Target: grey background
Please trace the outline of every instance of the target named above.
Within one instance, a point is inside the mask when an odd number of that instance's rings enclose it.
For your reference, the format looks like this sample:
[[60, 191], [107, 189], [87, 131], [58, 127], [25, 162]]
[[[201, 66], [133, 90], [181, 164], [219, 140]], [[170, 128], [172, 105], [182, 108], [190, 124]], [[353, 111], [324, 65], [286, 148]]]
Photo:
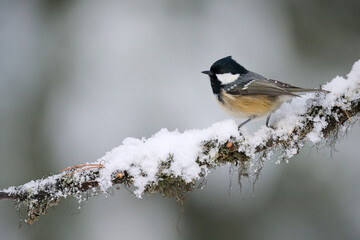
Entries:
[[[231, 55], [246, 67], [269, 77], [304, 87], [316, 87], [338, 75], [344, 75], [349, 72], [353, 63], [360, 58], [360, 1], [326, 1], [266, 0], [218, 1], [191, 0], [123, 1], [110, 0], [98, 1], [0, 0], [0, 188], [21, 184], [73, 165], [95, 160], [120, 143], [126, 137], [149, 137], [163, 127], [182, 130], [207, 127], [217, 121], [229, 118], [214, 102], [208, 79], [199, 72], [208, 69], [215, 60]], [[204, 189], [189, 194], [184, 213], [180, 223], [181, 235], [175, 230], [179, 209], [174, 200], [154, 195], [138, 199], [125, 189], [114, 191], [113, 195], [97, 197], [79, 205], [74, 199], [66, 200], [33, 225], [18, 227], [19, 216], [10, 201], [0, 201], [0, 239], [328, 239], [360, 239], [360, 208], [358, 123], [351, 133], [339, 143], [331, 158], [329, 148], [305, 148], [287, 164], [275, 165], [276, 159], [267, 163], [254, 191], [246, 179], [240, 195], [234, 175], [230, 197], [228, 166], [211, 173]], [[246, 126], [253, 130], [265, 122], [256, 122]]]

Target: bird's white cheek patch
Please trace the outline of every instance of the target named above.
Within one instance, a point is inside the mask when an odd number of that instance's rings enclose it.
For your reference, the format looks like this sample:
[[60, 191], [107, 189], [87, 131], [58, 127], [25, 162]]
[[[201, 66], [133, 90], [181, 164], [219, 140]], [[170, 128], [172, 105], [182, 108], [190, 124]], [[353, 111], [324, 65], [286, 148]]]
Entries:
[[222, 82], [222, 84], [227, 84], [231, 83], [239, 78], [240, 74], [225, 73], [223, 74], [216, 74], [216, 75], [218, 79], [218, 80]]

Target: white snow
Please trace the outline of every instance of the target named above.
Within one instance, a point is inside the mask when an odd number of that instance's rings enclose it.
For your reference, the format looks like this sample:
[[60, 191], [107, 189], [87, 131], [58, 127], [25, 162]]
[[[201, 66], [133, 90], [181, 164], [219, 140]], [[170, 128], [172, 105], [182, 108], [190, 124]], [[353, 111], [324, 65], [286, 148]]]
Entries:
[[176, 176], [181, 176], [185, 181], [189, 182], [199, 177], [201, 169], [195, 161], [202, 151], [202, 142], [213, 139], [218, 139], [220, 143], [228, 140], [231, 136], [238, 137], [237, 125], [232, 119], [213, 124], [210, 128], [202, 130], [189, 130], [182, 133], [176, 130], [174, 131], [163, 129], [148, 139], [144, 139], [126, 138], [120, 146], [107, 153], [105, 156], [97, 161], [105, 166], [100, 173], [101, 187], [105, 190], [112, 186], [111, 179], [111, 174], [116, 171], [127, 171], [130, 175], [134, 177], [135, 194], [140, 197], [146, 185], [152, 182], [156, 182], [156, 176], [160, 163], [167, 161], [170, 155], [173, 157], [173, 161], [167, 173]]
[[[27, 192], [32, 194], [33, 195], [37, 194], [39, 191], [48, 190], [50, 190], [47, 188], [53, 188], [56, 183], [57, 180], [62, 177], [63, 174], [58, 174], [43, 179], [37, 180], [33, 180], [23, 185], [18, 188], [12, 187], [10, 187], [3, 191], [10, 194], [15, 194], [21, 192]], [[54, 188], [55, 197], [56, 196], [58, 196], [55, 194], [63, 194], [60, 192], [56, 192]], [[57, 197], [67, 197], [62, 195], [60, 196]]]

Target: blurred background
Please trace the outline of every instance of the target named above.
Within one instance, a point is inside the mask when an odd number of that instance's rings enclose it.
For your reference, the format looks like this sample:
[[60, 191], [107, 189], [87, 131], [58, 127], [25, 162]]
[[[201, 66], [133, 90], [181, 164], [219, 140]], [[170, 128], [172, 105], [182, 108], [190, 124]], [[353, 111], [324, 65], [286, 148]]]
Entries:
[[[230, 55], [246, 67], [269, 77], [304, 87], [317, 87], [338, 75], [346, 76], [353, 63], [360, 58], [360, 0], [314, 0], [234, 1], [175, 0], [135, 1], [108, 0], [102, 1], [66, 0], [0, 0], [0, 188], [22, 184], [73, 165], [95, 160], [120, 143], [126, 137], [149, 137], [162, 128], [183, 130], [197, 128], [205, 128], [218, 121], [230, 118], [216, 105], [207, 77], [199, 72], [208, 69], [215, 60]], [[179, 210], [175, 200], [153, 195], [138, 199], [125, 189], [115, 190], [113, 194], [92, 198], [80, 205], [73, 199], [66, 200], [33, 225], [19, 227], [19, 215], [10, 201], [0, 201], [0, 239], [235, 239], [360, 239], [359, 141], [359, 123], [348, 136], [336, 145], [336, 149], [306, 147], [287, 164], [276, 165], [274, 160], [266, 163], [262, 174], [253, 191], [246, 179], [240, 193], [235, 174], [229, 196], [229, 167], [225, 166], [211, 173], [204, 188], [189, 194], [180, 224], [182, 235], [178, 234], [176, 227]], [[253, 130], [265, 122], [255, 122], [246, 126]]]

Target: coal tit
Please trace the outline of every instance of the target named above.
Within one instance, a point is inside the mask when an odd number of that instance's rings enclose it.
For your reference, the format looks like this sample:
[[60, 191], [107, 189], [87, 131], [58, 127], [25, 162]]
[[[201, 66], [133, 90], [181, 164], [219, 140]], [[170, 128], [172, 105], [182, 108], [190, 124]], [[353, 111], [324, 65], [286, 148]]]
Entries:
[[294, 97], [300, 96], [295, 93], [316, 92], [329, 92], [321, 89], [308, 89], [296, 87], [279, 81], [266, 78], [254, 72], [248, 70], [233, 60], [231, 56], [228, 56], [217, 61], [211, 66], [210, 70], [201, 72], [210, 76], [211, 87], [217, 101], [223, 110], [235, 118], [239, 118], [248, 119], [239, 125], [239, 129], [251, 120], [267, 116], [266, 122], [266, 126], [268, 126], [271, 113], [280, 107], [282, 103]]

